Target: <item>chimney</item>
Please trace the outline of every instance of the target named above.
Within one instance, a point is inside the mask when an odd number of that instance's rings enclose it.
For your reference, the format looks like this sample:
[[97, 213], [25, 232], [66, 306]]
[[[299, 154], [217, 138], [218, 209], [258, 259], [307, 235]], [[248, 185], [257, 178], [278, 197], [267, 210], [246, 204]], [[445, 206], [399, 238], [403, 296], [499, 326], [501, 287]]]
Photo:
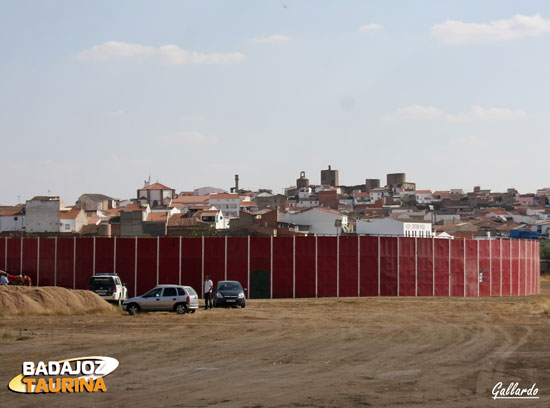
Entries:
[[235, 191], [238, 195], [239, 189], [239, 176], [237, 175], [235, 175]]

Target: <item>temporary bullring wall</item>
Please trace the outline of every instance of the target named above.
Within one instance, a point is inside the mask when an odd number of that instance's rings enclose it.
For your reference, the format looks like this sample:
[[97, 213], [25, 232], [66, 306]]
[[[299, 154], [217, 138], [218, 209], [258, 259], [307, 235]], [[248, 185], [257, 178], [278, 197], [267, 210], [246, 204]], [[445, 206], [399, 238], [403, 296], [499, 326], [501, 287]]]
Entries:
[[211, 275], [214, 282], [226, 279], [237, 280], [250, 289], [247, 296], [255, 297], [250, 284], [251, 271], [269, 271], [269, 298], [366, 296], [520, 296], [540, 293], [540, 275], [539, 242], [529, 240], [458, 240], [364, 236], [311, 236], [307, 237], [215, 237], [189, 238], [170, 237], [156, 238], [0, 238], [0, 267], [12, 273], [26, 272], [37, 286], [62, 286], [67, 288], [86, 289], [89, 278], [95, 273], [116, 272], [127, 285], [130, 295], [141, 294], [158, 284], [169, 283], [190, 285], [200, 292], [206, 275]]

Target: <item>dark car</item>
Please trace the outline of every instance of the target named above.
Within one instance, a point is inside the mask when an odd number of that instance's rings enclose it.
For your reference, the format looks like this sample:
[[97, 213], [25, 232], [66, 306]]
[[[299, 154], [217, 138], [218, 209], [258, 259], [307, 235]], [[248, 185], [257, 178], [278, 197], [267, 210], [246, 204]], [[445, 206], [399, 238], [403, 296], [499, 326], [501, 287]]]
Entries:
[[245, 296], [243, 286], [237, 281], [219, 281], [217, 284], [214, 300], [214, 307], [233, 307], [240, 306], [241, 308], [245, 308]]

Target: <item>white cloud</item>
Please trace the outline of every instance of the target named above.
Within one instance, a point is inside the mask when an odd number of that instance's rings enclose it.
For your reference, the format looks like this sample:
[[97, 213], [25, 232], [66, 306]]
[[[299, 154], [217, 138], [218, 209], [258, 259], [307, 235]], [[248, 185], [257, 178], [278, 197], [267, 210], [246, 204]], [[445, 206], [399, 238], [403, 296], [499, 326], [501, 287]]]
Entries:
[[372, 23], [361, 26], [359, 29], [359, 31], [367, 31], [365, 32], [371, 31], [375, 31], [383, 29], [383, 26], [379, 24]]
[[198, 131], [193, 130], [191, 131], [183, 131], [177, 132], [171, 135], [166, 135], [158, 137], [158, 142], [167, 147], [179, 148], [188, 147], [211, 146], [218, 144], [219, 140], [216, 136], [206, 135]]
[[486, 108], [479, 106], [473, 106], [470, 112], [446, 113], [440, 109], [434, 106], [412, 105], [413, 106], [399, 108], [392, 112], [381, 117], [381, 120], [386, 121], [416, 120], [431, 119], [443, 119], [449, 122], [457, 123], [458, 122], [483, 121], [498, 121], [520, 119], [527, 117], [527, 113], [521, 109], [499, 108]]
[[398, 108], [393, 113], [385, 115], [381, 118], [384, 121], [409, 120], [412, 119], [430, 119], [439, 117], [444, 116], [444, 113], [439, 109], [433, 106], [411, 105], [413, 106]]
[[486, 141], [476, 136], [470, 135], [472, 136], [466, 136], [454, 139], [452, 142], [453, 144], [466, 146], [473, 147], [482, 147], [487, 145]]
[[452, 20], [448, 20], [443, 23], [434, 25], [432, 29], [432, 33], [441, 43], [455, 44], [479, 42], [493, 42], [506, 41], [528, 37], [535, 37], [550, 32], [550, 20], [543, 19], [538, 13], [532, 16], [516, 15], [512, 18], [494, 21], [489, 23], [467, 23], [460, 21]]
[[171, 44], [157, 47], [114, 41], [109, 41], [102, 44], [96, 45], [87, 50], [82, 51], [77, 54], [77, 58], [81, 60], [98, 60], [103, 61], [115, 59], [134, 59], [156, 63], [163, 65], [181, 65], [204, 64], [233, 64], [242, 62], [245, 58], [244, 54], [238, 52], [230, 53], [211, 53], [207, 54], [190, 51], [185, 50], [176, 45]]
[[105, 116], [111, 118], [120, 117], [126, 114], [127, 113], [123, 110], [120, 109], [118, 110], [107, 112], [104, 114]]
[[290, 37], [283, 35], [278, 34], [274, 34], [266, 37], [257, 38], [253, 39], [250, 40], [250, 43], [255, 44], [285, 44], [289, 42], [290, 42]]

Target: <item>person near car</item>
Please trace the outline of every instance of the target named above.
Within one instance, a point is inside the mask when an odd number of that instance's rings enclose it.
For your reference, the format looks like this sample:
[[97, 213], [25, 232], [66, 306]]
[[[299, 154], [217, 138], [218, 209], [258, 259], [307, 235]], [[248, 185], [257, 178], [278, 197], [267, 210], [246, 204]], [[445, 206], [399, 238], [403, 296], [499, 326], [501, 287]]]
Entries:
[[213, 283], [211, 279], [210, 275], [206, 275], [206, 280], [204, 284], [204, 290], [205, 306], [205, 310], [213, 308], [212, 303], [212, 295]]
[[8, 278], [6, 273], [2, 271], [0, 271], [0, 286], [7, 285], [9, 284]]

